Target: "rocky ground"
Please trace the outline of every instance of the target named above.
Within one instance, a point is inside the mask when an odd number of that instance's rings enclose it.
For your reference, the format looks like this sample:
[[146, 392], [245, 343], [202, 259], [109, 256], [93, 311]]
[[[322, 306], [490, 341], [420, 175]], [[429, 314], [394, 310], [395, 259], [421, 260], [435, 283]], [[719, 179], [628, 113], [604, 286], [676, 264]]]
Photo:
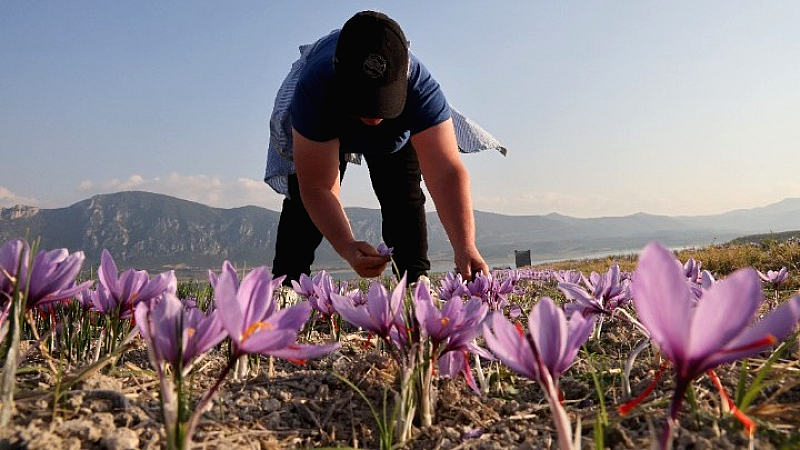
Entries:
[[[332, 373], [337, 372], [359, 387], [380, 412], [386, 391], [394, 385], [395, 364], [366, 342], [364, 334], [350, 333], [340, 350], [323, 359], [300, 366], [276, 359], [270, 374], [268, 359], [262, 358], [252, 372], [236, 380], [231, 376], [211, 409], [204, 416], [194, 437], [195, 449], [264, 449], [337, 447], [378, 448], [378, 427], [365, 400]], [[160, 419], [158, 384], [140, 341], [112, 368], [98, 371], [67, 390], [56, 404], [52, 395], [78, 368], [57, 374], [36, 348], [29, 349], [18, 379], [18, 393], [12, 427], [0, 431], [0, 449], [101, 449], [164, 448], [164, 434]], [[467, 388], [463, 380], [439, 380], [435, 426], [425, 429], [414, 428], [414, 437], [403, 449], [461, 449], [556, 448], [555, 433], [546, 400], [537, 384], [500, 370], [490, 394], [480, 397]], [[644, 402], [630, 414], [621, 418], [615, 409], [623, 403], [620, 365], [637, 341], [633, 331], [622, 324], [605, 326], [600, 339], [592, 339], [560, 382], [564, 400], [573, 422], [582, 421], [582, 448], [595, 448], [594, 426], [602, 407], [591, 374], [596, 373], [609, 419], [603, 433], [604, 448], [648, 449], [653, 434], [661, 430], [672, 384], [668, 373]], [[751, 443], [738, 421], [721, 411], [719, 395], [705, 376], [695, 383], [694, 402], [685, 403], [674, 447], [690, 449], [777, 448], [800, 448], [800, 371], [796, 357], [776, 363], [772, 382], [747, 412], [759, 425]], [[191, 379], [195, 399], [211, 385], [225, 363], [224, 355], [215, 352], [200, 363]], [[630, 379], [633, 394], [642, 393], [660, 367], [657, 357], [648, 349], [638, 359]], [[738, 381], [738, 364], [717, 370], [726, 388], [733, 393]], [[484, 362], [486, 372], [492, 373], [494, 366]], [[758, 367], [759, 360], [750, 360], [751, 367]]]

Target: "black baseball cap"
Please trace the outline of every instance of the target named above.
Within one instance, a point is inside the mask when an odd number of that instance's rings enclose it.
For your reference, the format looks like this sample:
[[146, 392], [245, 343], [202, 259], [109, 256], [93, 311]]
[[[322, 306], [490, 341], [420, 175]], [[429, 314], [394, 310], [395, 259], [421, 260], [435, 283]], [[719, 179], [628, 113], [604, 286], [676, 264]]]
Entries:
[[363, 11], [356, 14], [346, 22], [340, 31], [334, 61], [334, 85], [338, 102], [343, 113], [355, 117], [391, 119], [400, 115], [405, 105], [408, 82], [409, 57], [408, 43], [402, 30], [397, 22], [382, 13], [374, 11]]

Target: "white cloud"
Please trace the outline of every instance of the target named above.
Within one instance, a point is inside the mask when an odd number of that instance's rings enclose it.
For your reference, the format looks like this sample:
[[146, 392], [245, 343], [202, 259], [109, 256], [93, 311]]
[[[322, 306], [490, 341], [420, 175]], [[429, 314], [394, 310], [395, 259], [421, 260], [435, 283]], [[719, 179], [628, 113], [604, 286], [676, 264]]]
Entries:
[[24, 197], [16, 194], [8, 189], [0, 185], [0, 207], [10, 207], [18, 205], [38, 206], [40, 202], [37, 199], [33, 198]]
[[190, 175], [173, 172], [164, 177], [157, 177], [147, 178], [138, 174], [133, 174], [124, 180], [114, 179], [97, 181], [87, 180], [81, 181], [77, 187], [77, 192], [85, 196], [132, 190], [140, 190], [168, 195], [205, 204], [214, 207], [229, 208], [252, 205], [279, 210], [283, 197], [277, 194], [262, 181], [248, 178], [239, 178], [232, 180], [227, 180], [215, 175], [208, 175], [202, 174]]

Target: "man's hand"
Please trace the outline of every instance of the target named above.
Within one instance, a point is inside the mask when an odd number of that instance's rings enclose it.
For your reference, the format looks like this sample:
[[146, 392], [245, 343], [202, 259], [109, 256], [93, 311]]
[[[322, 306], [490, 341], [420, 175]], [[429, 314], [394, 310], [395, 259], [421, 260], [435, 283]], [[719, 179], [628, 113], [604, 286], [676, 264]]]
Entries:
[[368, 243], [364, 241], [350, 241], [343, 250], [342, 255], [359, 276], [367, 278], [377, 277], [381, 275], [390, 259], [390, 256], [383, 256], [379, 254], [377, 250]]
[[455, 262], [457, 271], [461, 274], [464, 280], [473, 280], [478, 272], [483, 272], [485, 276], [489, 274], [489, 267], [476, 248], [463, 250], [463, 249], [456, 250], [454, 261]]

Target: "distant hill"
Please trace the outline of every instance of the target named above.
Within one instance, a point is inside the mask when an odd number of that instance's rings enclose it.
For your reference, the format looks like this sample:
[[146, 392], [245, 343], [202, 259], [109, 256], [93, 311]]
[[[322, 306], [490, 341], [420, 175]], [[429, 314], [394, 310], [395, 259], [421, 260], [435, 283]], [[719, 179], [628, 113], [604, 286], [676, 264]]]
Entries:
[[[22, 206], [0, 209], [0, 241], [27, 236], [40, 237], [42, 248], [65, 248], [85, 251], [89, 264], [96, 264], [103, 248], [107, 248], [121, 266], [161, 271], [165, 268], [207, 269], [220, 267], [223, 260], [228, 259], [243, 267], [271, 265], [279, 212], [252, 206], [229, 209], [214, 208], [198, 203], [159, 194], [133, 191], [96, 196], [64, 208], [50, 209]], [[671, 247], [699, 246], [723, 242], [739, 236], [800, 229], [800, 199], [787, 199], [768, 206], [707, 216], [660, 216], [640, 213], [627, 216], [580, 219], [556, 214], [533, 216], [512, 216], [476, 211], [477, 242], [484, 256], [491, 263], [514, 264], [514, 250], [531, 250], [534, 261], [552, 260], [637, 251], [650, 241], [657, 240]], [[348, 207], [347, 211], [356, 237], [376, 244], [381, 241], [380, 210]], [[428, 213], [428, 220], [431, 260], [451, 261], [452, 255], [447, 238], [436, 213]], [[317, 252], [316, 269], [347, 266], [325, 241]]]
[[797, 241], [800, 240], [800, 230], [792, 230], [794, 231], [789, 231], [774, 233], [766, 233], [743, 236], [737, 238], [730, 241], [733, 244], [740, 244], [753, 243], [760, 244], [770, 242], [784, 242], [789, 240], [793, 240]]

